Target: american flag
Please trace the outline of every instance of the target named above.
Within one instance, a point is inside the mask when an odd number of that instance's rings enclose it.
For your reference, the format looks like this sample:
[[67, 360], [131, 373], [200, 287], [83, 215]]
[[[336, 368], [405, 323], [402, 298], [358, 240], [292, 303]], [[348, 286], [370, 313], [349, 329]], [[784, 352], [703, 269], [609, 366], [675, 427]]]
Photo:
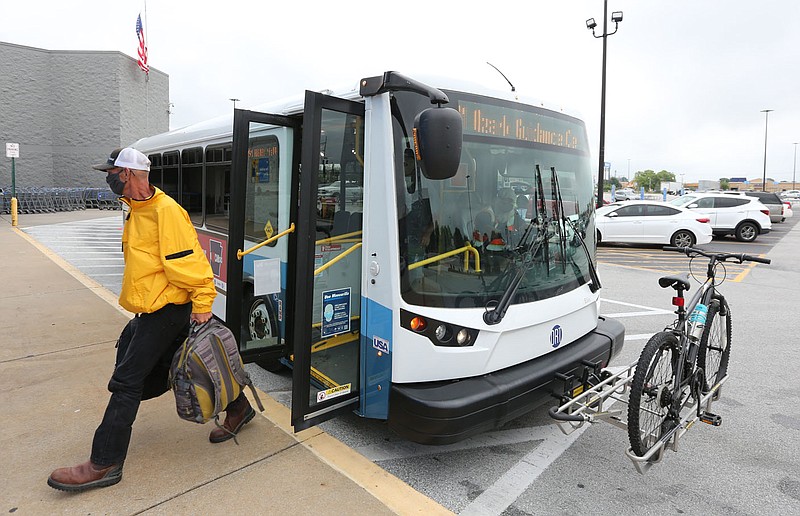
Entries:
[[145, 43], [145, 37], [141, 19], [141, 15], [137, 16], [136, 31], [139, 43], [138, 50], [138, 65], [145, 73], [149, 75], [149, 69], [147, 53], [147, 47]]

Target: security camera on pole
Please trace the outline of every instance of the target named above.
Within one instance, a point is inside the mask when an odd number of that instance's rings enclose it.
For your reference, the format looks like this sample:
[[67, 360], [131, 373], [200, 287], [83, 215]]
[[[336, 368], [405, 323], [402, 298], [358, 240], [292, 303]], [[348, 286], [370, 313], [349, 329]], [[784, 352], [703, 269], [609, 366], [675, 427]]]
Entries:
[[622, 11], [613, 11], [611, 17], [611, 21], [615, 23], [614, 31], [609, 33], [607, 25], [607, 20], [608, 0], [604, 0], [603, 34], [598, 35], [594, 32], [597, 24], [594, 18], [586, 19], [586, 25], [587, 29], [591, 30], [594, 37], [603, 39], [601, 92], [600, 125], [599, 162], [596, 207], [603, 207], [603, 188], [605, 157], [605, 109], [606, 87], [606, 71], [607, 37], [617, 33], [619, 23], [623, 20], [623, 15]]
[[15, 185], [15, 159], [19, 157], [19, 143], [6, 143], [6, 156], [12, 159], [12, 188], [11, 211], [12, 226], [17, 226], [18, 219], [17, 204]]

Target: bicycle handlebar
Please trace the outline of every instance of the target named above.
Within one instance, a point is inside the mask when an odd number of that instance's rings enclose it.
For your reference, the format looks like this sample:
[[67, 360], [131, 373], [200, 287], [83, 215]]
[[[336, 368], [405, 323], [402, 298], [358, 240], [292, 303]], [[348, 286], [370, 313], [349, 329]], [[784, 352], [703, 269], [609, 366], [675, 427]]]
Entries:
[[662, 250], [683, 253], [690, 257], [694, 255], [699, 255], [710, 258], [714, 257], [718, 261], [726, 261], [729, 259], [734, 259], [741, 263], [745, 261], [749, 261], [767, 264], [771, 263], [771, 259], [749, 255], [742, 253], [717, 253], [707, 252], [700, 249], [689, 247], [683, 247], [665, 246]]

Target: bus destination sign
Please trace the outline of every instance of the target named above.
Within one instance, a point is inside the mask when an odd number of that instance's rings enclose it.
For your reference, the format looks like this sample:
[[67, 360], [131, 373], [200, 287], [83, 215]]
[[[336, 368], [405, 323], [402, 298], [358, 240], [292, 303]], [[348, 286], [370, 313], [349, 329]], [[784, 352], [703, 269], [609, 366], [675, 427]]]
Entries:
[[584, 129], [582, 125], [566, 120], [550, 117], [532, 112], [499, 106], [465, 101], [459, 101], [459, 112], [462, 118], [465, 135], [480, 135], [511, 139], [579, 150], [585, 150]]

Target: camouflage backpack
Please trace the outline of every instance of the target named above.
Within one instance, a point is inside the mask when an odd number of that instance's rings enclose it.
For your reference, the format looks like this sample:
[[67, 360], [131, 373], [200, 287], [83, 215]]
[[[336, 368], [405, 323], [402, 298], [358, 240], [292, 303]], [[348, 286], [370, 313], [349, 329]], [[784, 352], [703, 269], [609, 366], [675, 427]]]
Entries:
[[182, 419], [202, 424], [213, 419], [219, 427], [218, 414], [226, 409], [228, 404], [237, 398], [245, 386], [249, 386], [260, 411], [265, 410], [240, 357], [236, 340], [231, 331], [215, 318], [206, 323], [198, 326], [193, 323], [187, 338], [174, 355], [169, 376], [170, 385], [175, 395], [177, 412]]

